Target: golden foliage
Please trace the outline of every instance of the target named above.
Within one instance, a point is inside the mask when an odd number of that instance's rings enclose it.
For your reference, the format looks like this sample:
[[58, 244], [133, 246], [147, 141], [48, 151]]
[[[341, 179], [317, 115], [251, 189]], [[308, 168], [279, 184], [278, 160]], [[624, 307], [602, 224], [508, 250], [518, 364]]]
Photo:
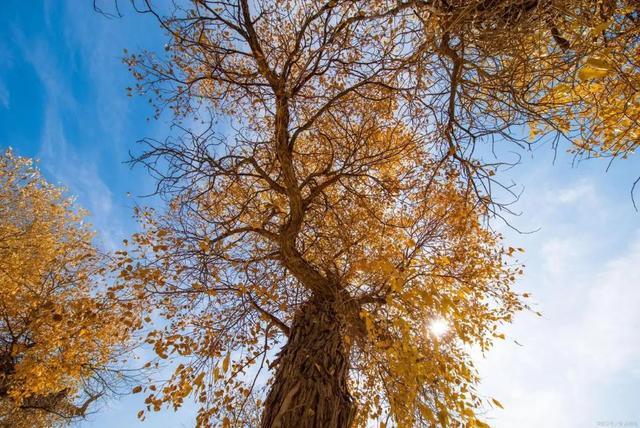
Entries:
[[[513, 313], [524, 306], [510, 287], [517, 269], [506, 264], [514, 249], [502, 249], [499, 237], [481, 224], [487, 209], [473, 200], [457, 172], [429, 155], [429, 144], [407, 129], [389, 113], [394, 103], [387, 101], [361, 103], [353, 99], [346, 111], [335, 110], [297, 142], [294, 165], [300, 179], [305, 209], [296, 244], [299, 255], [283, 255], [282, 232], [290, 222], [290, 205], [279, 186], [256, 171], [265, 170], [278, 177], [278, 166], [271, 156], [269, 146], [252, 148], [251, 156], [238, 156], [223, 175], [199, 165], [181, 193], [173, 199], [165, 215], [149, 210], [139, 211], [146, 232], [134, 236], [133, 245], [124, 256], [138, 263], [124, 265], [120, 275], [133, 295], [168, 321], [166, 328], [150, 330], [147, 340], [160, 358], [180, 362], [169, 382], [151, 388], [147, 401], [149, 409], [159, 410], [164, 402], [179, 408], [190, 393], [202, 404], [198, 424], [208, 426], [214, 418], [246, 421], [245, 405], [254, 386], [252, 377], [284, 342], [294, 316], [315, 291], [304, 283], [311, 279], [286, 265], [298, 257], [341, 295], [346, 324], [342, 334], [351, 355], [350, 388], [358, 404], [357, 426], [387, 414], [402, 426], [434, 422], [439, 415], [449, 421], [476, 421], [473, 410], [482, 403], [471, 387], [477, 379], [466, 350], [469, 344], [489, 348], [499, 323], [509, 322]], [[440, 340], [428, 334], [429, 321], [446, 317], [452, 328], [452, 334]], [[206, 152], [185, 145], [171, 161], [176, 165], [183, 159], [204, 159]], [[207, 181], [215, 175], [215, 188]]]
[[531, 126], [534, 134], [556, 129], [562, 132], [574, 145], [571, 151], [583, 155], [598, 157], [609, 156], [625, 158], [637, 150], [640, 143], [640, 132], [638, 126], [640, 119], [640, 97], [638, 89], [640, 82], [640, 52], [637, 40], [640, 34], [637, 2], [602, 2], [600, 13], [589, 15], [567, 21], [562, 30], [570, 36], [574, 59], [571, 63], [574, 67], [558, 67], [559, 72], [549, 78], [541, 99], [540, 114], [545, 119], [533, 122]]
[[[46, 182], [30, 160], [16, 156], [10, 149], [0, 156], [0, 426], [49, 426], [63, 420], [83, 416], [88, 406], [104, 392], [94, 376], [106, 367], [116, 355], [115, 347], [125, 342], [128, 334], [122, 327], [120, 314], [98, 291], [100, 257], [92, 245], [92, 232], [84, 221], [85, 213], [74, 208], [73, 200], [65, 196], [63, 190]], [[103, 372], [105, 382], [109, 375]]]

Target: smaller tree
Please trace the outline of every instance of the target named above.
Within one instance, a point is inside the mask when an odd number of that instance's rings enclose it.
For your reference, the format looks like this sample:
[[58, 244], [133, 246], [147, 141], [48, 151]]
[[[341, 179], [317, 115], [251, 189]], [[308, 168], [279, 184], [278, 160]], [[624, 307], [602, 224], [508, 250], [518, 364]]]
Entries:
[[85, 415], [94, 402], [108, 391], [114, 391], [115, 381], [123, 377], [111, 365], [118, 357], [129, 337], [129, 326], [134, 324], [132, 312], [125, 306], [115, 304], [96, 288], [102, 277], [102, 258], [92, 244], [92, 233], [88, 224], [84, 222], [85, 212], [75, 209], [73, 200], [65, 196], [63, 189], [47, 183], [29, 159], [15, 156], [10, 149], [0, 156], [0, 427], [31, 427], [59, 425]]

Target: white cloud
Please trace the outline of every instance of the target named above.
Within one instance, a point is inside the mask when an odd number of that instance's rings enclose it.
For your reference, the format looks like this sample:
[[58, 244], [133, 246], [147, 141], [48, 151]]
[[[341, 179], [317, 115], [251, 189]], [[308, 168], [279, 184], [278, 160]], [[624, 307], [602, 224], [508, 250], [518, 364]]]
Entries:
[[576, 242], [580, 239], [558, 238], [553, 238], [541, 246], [543, 261], [542, 268], [551, 275], [559, 276], [566, 272], [568, 267], [574, 266], [584, 254], [584, 250], [588, 245], [584, 242]]
[[640, 339], [640, 230], [617, 239], [613, 248], [608, 240], [611, 228], [624, 226], [615, 221], [616, 206], [597, 193], [595, 186], [579, 180], [540, 197], [535, 204], [547, 207], [547, 211], [537, 217], [543, 227], [526, 245], [529, 261], [520, 288], [532, 292], [544, 316], [540, 318], [529, 314], [522, 314], [508, 330], [508, 336], [525, 345], [521, 347], [510, 341], [500, 342], [485, 360], [477, 361], [484, 379], [480, 391], [500, 400], [506, 409], [489, 411], [488, 420], [496, 427], [597, 427], [599, 422], [640, 424], [640, 409], [636, 404], [640, 391]]
[[[4, 71], [11, 69], [13, 65], [14, 61], [10, 50], [5, 41], [0, 39], [0, 64]], [[1, 106], [7, 109], [10, 107], [10, 92], [8, 88], [6, 83], [2, 80], [0, 80], [0, 106]]]
[[114, 20], [105, 18], [96, 12], [87, 16], [86, 8], [79, 8], [77, 2], [70, 0], [61, 5], [64, 13], [64, 21], [69, 24], [62, 31], [70, 51], [75, 51], [79, 53], [77, 60], [81, 62], [80, 67], [90, 82], [91, 90], [95, 95], [97, 101], [95, 107], [97, 111], [94, 120], [101, 129], [108, 130], [111, 137], [110, 144], [120, 144], [130, 143], [122, 141], [126, 117], [130, 106], [130, 100], [126, 96], [125, 85], [115, 67], [120, 67], [123, 72], [127, 68], [121, 63], [120, 58], [123, 54], [123, 49], [127, 44], [126, 34], [121, 31], [119, 19]]
[[68, 79], [61, 72], [55, 58], [50, 54], [45, 41], [40, 40], [28, 41], [18, 33], [16, 37], [26, 60], [32, 65], [45, 90], [44, 120], [38, 157], [41, 161], [41, 167], [59, 184], [64, 186], [74, 195], [78, 197], [79, 204], [90, 212], [90, 219], [100, 233], [99, 237], [101, 242], [111, 249], [115, 248], [119, 239], [123, 236], [122, 228], [114, 214], [112, 193], [100, 176], [96, 157], [91, 153], [91, 149], [81, 150], [69, 143], [65, 131], [63, 115], [70, 115], [77, 120], [79, 116], [79, 107], [66, 83]]
[[41, 161], [41, 166], [62, 185], [69, 189], [70, 193], [77, 196], [82, 207], [87, 209], [90, 213], [92, 221], [100, 233], [101, 241], [111, 249], [116, 248], [118, 239], [122, 235], [119, 225], [115, 220], [111, 191], [99, 175], [97, 162], [93, 161], [85, 154], [81, 155], [69, 144], [65, 136], [63, 125], [53, 104], [49, 104], [46, 109], [40, 149], [38, 156]]
[[597, 275], [588, 293], [587, 301], [579, 331], [582, 335], [577, 337], [577, 354], [582, 364], [590, 366], [592, 377], [605, 378], [640, 362], [640, 285], [640, 236], [637, 236], [625, 255], [605, 264], [603, 272]]
[[593, 183], [586, 180], [583, 180], [571, 186], [559, 189], [555, 194], [555, 201], [564, 204], [575, 203], [579, 201], [588, 202], [592, 203], [596, 201], [596, 192]]

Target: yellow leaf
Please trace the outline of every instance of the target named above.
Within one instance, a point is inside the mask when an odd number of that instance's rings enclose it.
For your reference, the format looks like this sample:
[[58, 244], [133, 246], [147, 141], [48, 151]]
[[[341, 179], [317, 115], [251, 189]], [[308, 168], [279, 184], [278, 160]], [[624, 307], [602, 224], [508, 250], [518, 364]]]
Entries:
[[200, 387], [203, 385], [203, 381], [205, 373], [203, 372], [201, 372], [194, 380], [194, 384], [199, 387]]
[[489, 428], [491, 427], [487, 424], [483, 422], [478, 419], [476, 419], [475, 418], [474, 423], [477, 428]]
[[222, 369], [225, 373], [228, 370], [230, 362], [230, 353], [227, 353], [227, 354], [222, 363]]
[[503, 405], [496, 399], [494, 398], [492, 398], [492, 402], [498, 407], [502, 409], [504, 409]]
[[437, 415], [438, 416], [438, 420], [443, 427], [449, 426], [448, 423], [448, 414], [446, 410], [444, 408], [440, 410]]
[[612, 69], [611, 65], [605, 60], [598, 58], [589, 58], [586, 62], [584, 66], [579, 70], [578, 74], [579, 80], [584, 80], [599, 79], [605, 77]]

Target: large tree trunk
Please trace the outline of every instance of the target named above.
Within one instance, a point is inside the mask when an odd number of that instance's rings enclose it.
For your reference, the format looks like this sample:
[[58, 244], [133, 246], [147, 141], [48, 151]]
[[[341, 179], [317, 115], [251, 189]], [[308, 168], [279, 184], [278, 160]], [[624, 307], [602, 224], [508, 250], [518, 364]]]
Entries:
[[288, 342], [281, 351], [273, 384], [266, 400], [262, 420], [262, 428], [349, 428], [353, 422], [356, 413], [356, 409], [347, 386], [349, 363], [348, 348], [343, 339], [344, 318], [335, 310], [335, 305], [319, 298], [313, 298], [302, 306], [293, 321]]

